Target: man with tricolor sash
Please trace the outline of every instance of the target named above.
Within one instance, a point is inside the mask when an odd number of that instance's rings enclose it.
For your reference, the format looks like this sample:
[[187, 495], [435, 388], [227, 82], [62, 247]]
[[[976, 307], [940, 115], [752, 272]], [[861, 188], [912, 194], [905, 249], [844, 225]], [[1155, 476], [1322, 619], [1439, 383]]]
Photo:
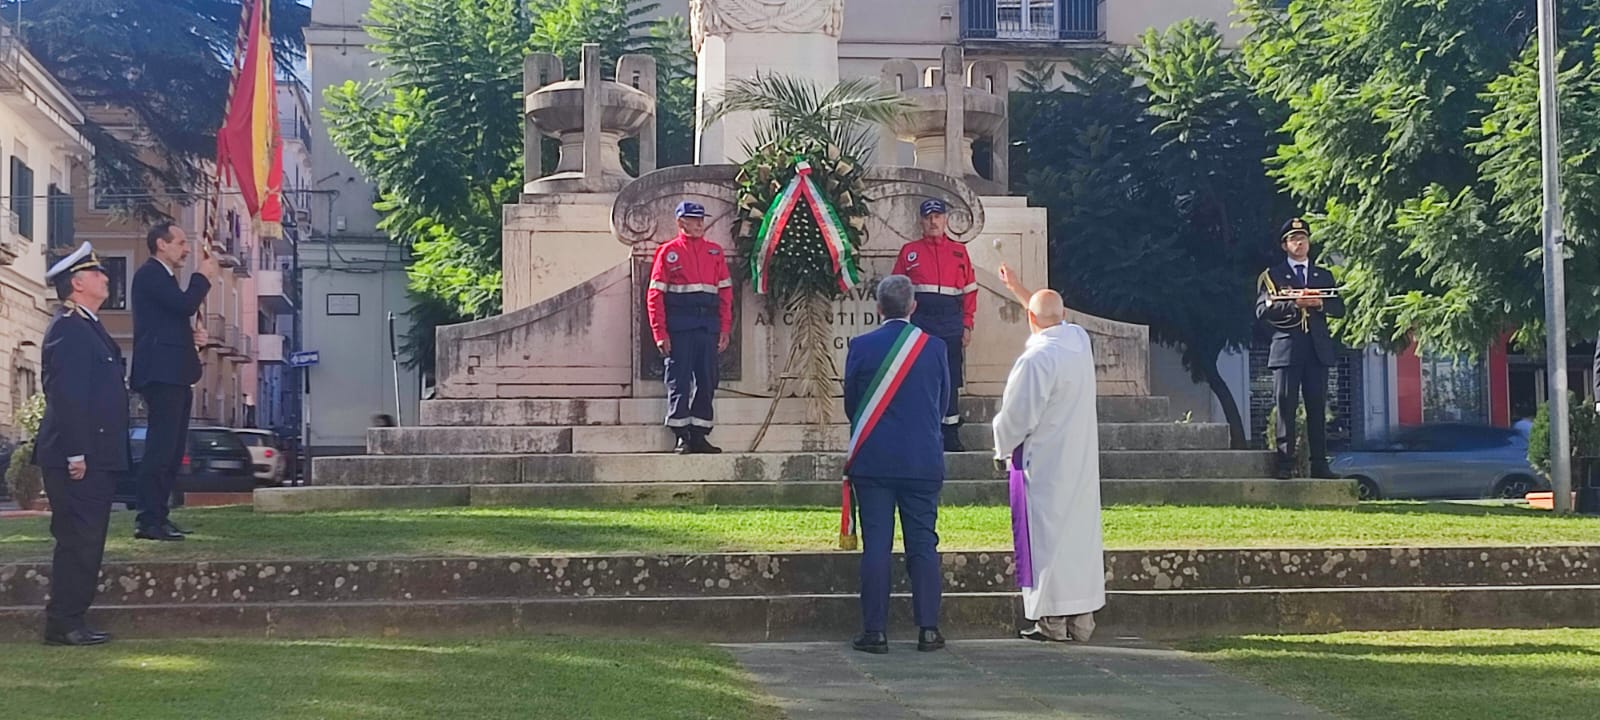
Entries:
[[713, 429], [713, 400], [718, 381], [718, 355], [728, 348], [732, 324], [732, 282], [722, 246], [704, 237], [705, 208], [697, 203], [684, 201], [675, 209], [680, 235], [659, 246], [653, 260], [647, 294], [647, 316], [654, 343], [664, 358], [664, 377], [668, 400], [666, 423], [676, 437], [676, 454], [721, 453], [721, 449], [708, 443], [707, 436]]
[[859, 517], [862, 546], [860, 574], [863, 632], [851, 643], [856, 650], [872, 653], [888, 653], [886, 628], [890, 590], [890, 570], [896, 509], [902, 530], [920, 651], [939, 650], [945, 642], [937, 627], [941, 595], [941, 574], [936, 526], [939, 497], [945, 475], [941, 423], [951, 392], [944, 342], [908, 322], [917, 304], [910, 278], [894, 274], [878, 283], [877, 298], [884, 325], [850, 341], [844, 376], [845, 409], [852, 425], [844, 470], [846, 478], [842, 517], [841, 540], [853, 536], [855, 515]]
[[946, 204], [940, 199], [929, 199], [922, 203], [920, 210], [923, 237], [903, 245], [891, 273], [907, 276], [912, 282], [916, 296], [916, 311], [910, 320], [919, 328], [941, 339], [946, 349], [946, 359], [952, 390], [942, 418], [943, 449], [947, 452], [959, 452], [963, 450], [959, 435], [961, 421], [958, 390], [964, 383], [964, 350], [970, 342], [977, 308], [977, 286], [975, 273], [965, 245], [949, 237], [947, 231]]

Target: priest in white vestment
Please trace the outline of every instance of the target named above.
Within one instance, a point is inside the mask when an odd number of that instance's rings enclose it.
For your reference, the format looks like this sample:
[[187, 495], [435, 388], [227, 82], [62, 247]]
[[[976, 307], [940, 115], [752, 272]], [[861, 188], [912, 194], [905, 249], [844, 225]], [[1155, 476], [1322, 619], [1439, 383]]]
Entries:
[[1086, 641], [1094, 630], [1093, 613], [1106, 604], [1101, 523], [1095, 368], [1089, 335], [1079, 326], [1065, 322], [1065, 306], [1059, 293], [1043, 289], [1029, 298], [1028, 313], [1032, 336], [1009, 374], [1000, 409], [993, 422], [997, 461], [1009, 457], [1022, 472], [1015, 478], [1013, 505], [1019, 574], [1026, 618], [1036, 623], [1022, 635], [1037, 640]]

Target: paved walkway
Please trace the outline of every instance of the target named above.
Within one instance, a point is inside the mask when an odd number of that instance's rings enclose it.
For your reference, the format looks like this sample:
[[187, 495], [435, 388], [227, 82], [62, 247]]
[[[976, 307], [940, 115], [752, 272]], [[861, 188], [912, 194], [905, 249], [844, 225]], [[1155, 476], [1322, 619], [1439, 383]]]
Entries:
[[1331, 720], [1332, 716], [1160, 646], [1135, 642], [1067, 646], [1020, 640], [953, 641], [945, 651], [918, 654], [913, 643], [893, 643], [890, 655], [871, 655], [851, 650], [846, 643], [776, 643], [727, 646], [793, 720], [830, 718], [880, 720], [938, 719], [965, 720], [1016, 720], [1039, 718], [1080, 718], [1102, 720], [1167, 720], [1205, 718], [1306, 718]]

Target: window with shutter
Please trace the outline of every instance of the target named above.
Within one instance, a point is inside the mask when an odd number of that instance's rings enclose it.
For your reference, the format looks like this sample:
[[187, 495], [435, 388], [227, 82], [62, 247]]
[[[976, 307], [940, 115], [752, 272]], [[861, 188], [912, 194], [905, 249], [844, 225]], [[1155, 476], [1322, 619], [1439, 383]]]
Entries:
[[11, 156], [11, 208], [17, 216], [19, 235], [33, 240], [33, 171], [19, 157]]
[[75, 245], [74, 209], [72, 197], [67, 193], [63, 192], [54, 184], [49, 184], [47, 194], [48, 201], [47, 210], [48, 226], [47, 230], [48, 246], [52, 249], [69, 248]]

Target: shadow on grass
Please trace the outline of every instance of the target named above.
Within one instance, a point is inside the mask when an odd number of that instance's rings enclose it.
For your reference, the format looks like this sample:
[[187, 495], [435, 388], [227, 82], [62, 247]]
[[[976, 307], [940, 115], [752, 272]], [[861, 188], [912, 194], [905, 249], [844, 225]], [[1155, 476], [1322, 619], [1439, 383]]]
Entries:
[[120, 717], [228, 717], [236, 720], [287, 717], [410, 719], [446, 717], [497, 718], [776, 718], [780, 714], [752, 691], [750, 682], [724, 651], [686, 644], [536, 638], [524, 640], [468, 641], [325, 641], [273, 642], [219, 640], [117, 643], [93, 653], [62, 653], [34, 647], [12, 647], [0, 662], [0, 690], [30, 700], [7, 709], [10, 720], [50, 717], [100, 717], [111, 707]]

